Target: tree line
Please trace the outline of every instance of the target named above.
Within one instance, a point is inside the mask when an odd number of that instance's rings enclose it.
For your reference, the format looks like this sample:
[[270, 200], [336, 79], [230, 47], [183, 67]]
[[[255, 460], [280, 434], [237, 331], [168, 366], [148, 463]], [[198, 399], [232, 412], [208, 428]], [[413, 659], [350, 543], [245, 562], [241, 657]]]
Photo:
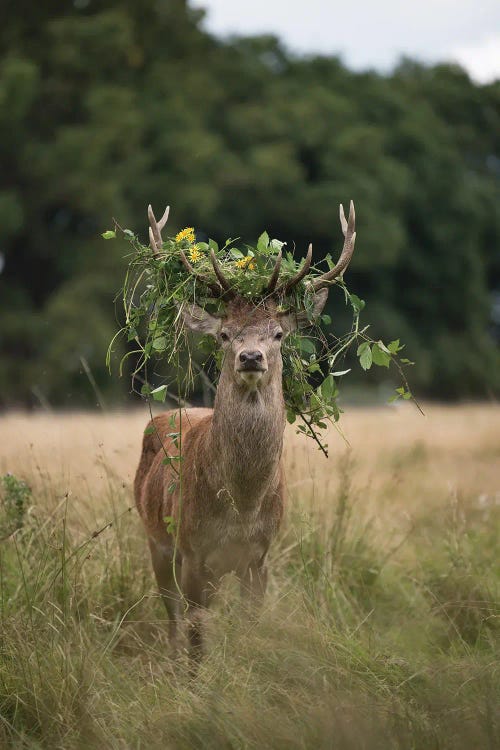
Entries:
[[[427, 66], [403, 59], [390, 75], [351, 72], [337, 57], [296, 57], [272, 36], [218, 40], [202, 29], [202, 12], [193, 10], [184, 0], [77, 0], [71, 2], [19, 0], [0, 30], [0, 405], [75, 405], [96, 400], [84, 370], [89, 371], [108, 402], [126, 403], [130, 386], [128, 380], [108, 377], [104, 354], [121, 316], [113, 300], [123, 280], [128, 244], [103, 241], [101, 232], [111, 227], [113, 216], [146, 239], [146, 207], [150, 201], [158, 212], [171, 203], [171, 232], [193, 225], [200, 234], [219, 240], [237, 236], [253, 242], [265, 229], [303, 254], [311, 241], [317, 258], [341, 249], [338, 202], [356, 201], [358, 240], [348, 286], [367, 301], [366, 314], [373, 336], [388, 340], [399, 336], [415, 366], [410, 376], [415, 393], [438, 398], [485, 397], [500, 391], [499, 319], [500, 261], [500, 82], [478, 86], [456, 65]], [[331, 295], [333, 330], [345, 320], [340, 298]]]

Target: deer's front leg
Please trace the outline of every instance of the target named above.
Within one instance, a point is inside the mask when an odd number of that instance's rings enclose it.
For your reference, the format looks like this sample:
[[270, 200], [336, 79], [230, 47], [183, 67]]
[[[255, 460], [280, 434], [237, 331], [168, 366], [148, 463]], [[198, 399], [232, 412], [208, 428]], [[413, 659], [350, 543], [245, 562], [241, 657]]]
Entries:
[[201, 658], [203, 649], [203, 634], [202, 630], [203, 622], [203, 610], [206, 606], [208, 593], [211, 587], [208, 574], [204, 566], [200, 562], [184, 557], [182, 565], [181, 587], [188, 606], [187, 614], [189, 651], [190, 657], [197, 661]]

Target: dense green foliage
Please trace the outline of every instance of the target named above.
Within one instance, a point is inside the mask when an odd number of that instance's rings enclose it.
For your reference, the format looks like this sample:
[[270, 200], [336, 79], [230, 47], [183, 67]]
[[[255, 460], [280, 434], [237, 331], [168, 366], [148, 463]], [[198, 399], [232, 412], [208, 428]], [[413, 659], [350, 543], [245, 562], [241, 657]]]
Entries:
[[[129, 382], [108, 378], [104, 353], [116, 327], [113, 299], [124, 273], [126, 244], [104, 243], [100, 235], [115, 215], [124, 226], [146, 227], [146, 206], [150, 201], [158, 212], [170, 202], [172, 230], [194, 225], [200, 238], [238, 236], [253, 243], [265, 228], [302, 252], [311, 240], [319, 258], [342, 247], [336, 206], [353, 198], [358, 210], [356, 255], [349, 271], [350, 284], [368, 303], [374, 339], [401, 337], [417, 364], [411, 382], [417, 392], [443, 397], [486, 395], [500, 388], [500, 357], [490, 316], [492, 291], [500, 286], [500, 84], [475, 86], [460, 68], [442, 65], [430, 69], [405, 60], [389, 77], [349, 72], [336, 58], [295, 59], [272, 37], [219, 42], [200, 29], [200, 14], [186, 7], [186, 0], [93, 0], [87, 3], [19, 1], [16, 13], [4, 18], [0, 38], [0, 250], [6, 263], [0, 277], [0, 405], [37, 401], [74, 404], [94, 396], [81, 364], [86, 362], [105, 396], [125, 400]], [[335, 322], [345, 312], [332, 301], [328, 310]]]

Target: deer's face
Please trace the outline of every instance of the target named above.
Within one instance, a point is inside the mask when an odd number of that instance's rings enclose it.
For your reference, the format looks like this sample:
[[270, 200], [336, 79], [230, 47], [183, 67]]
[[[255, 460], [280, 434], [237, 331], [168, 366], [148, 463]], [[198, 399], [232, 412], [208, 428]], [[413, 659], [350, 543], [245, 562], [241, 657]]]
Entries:
[[230, 369], [237, 383], [244, 385], [253, 390], [270, 379], [278, 370], [281, 374], [281, 342], [285, 333], [278, 318], [272, 317], [260, 319], [251, 319], [256, 317], [251, 309], [248, 318], [239, 316], [235, 319], [229, 317], [223, 320], [218, 336], [218, 341], [222, 349], [224, 358], [224, 366]]
[[[253, 305], [238, 299], [228, 304], [226, 315], [222, 317], [214, 316], [196, 305], [192, 305], [182, 310], [185, 324], [192, 329], [209, 334], [215, 337], [223, 353], [223, 367], [226, 373], [229, 372], [237, 383], [253, 390], [264, 385], [276, 376], [281, 377], [282, 366], [281, 343], [284, 337], [296, 328], [309, 322], [302, 314], [279, 313], [272, 302], [266, 307]], [[328, 293], [326, 289], [315, 294], [314, 316], [319, 315], [324, 306]]]

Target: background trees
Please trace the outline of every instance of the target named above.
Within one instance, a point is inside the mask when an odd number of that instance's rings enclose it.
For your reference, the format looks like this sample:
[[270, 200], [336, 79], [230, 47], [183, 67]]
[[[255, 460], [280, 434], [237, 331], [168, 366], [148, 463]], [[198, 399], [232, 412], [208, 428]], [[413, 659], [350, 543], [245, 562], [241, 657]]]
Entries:
[[172, 231], [187, 224], [219, 240], [233, 235], [254, 241], [264, 228], [303, 251], [310, 240], [320, 256], [341, 246], [336, 205], [354, 196], [358, 209], [358, 249], [349, 277], [350, 287], [367, 300], [367, 318], [382, 338], [401, 336], [416, 366], [411, 377], [416, 392], [439, 397], [483, 396], [500, 389], [499, 333], [491, 318], [492, 291], [500, 288], [500, 83], [476, 87], [459, 67], [443, 65], [429, 68], [404, 60], [390, 77], [349, 72], [337, 58], [294, 59], [273, 37], [240, 39], [224, 44], [199, 29], [200, 15], [180, 0], [95, 0], [89, 3], [23, 2], [4, 21], [0, 37], [0, 248], [5, 265], [0, 276], [0, 404], [31, 403], [42, 396], [54, 404], [76, 404], [93, 397], [80, 366], [83, 355], [107, 397], [125, 402], [129, 383], [108, 378], [104, 364], [105, 348], [116, 327], [113, 299], [121, 283], [127, 246], [100, 239], [113, 216], [145, 236], [145, 206], [151, 201], [156, 208], [172, 203]]

